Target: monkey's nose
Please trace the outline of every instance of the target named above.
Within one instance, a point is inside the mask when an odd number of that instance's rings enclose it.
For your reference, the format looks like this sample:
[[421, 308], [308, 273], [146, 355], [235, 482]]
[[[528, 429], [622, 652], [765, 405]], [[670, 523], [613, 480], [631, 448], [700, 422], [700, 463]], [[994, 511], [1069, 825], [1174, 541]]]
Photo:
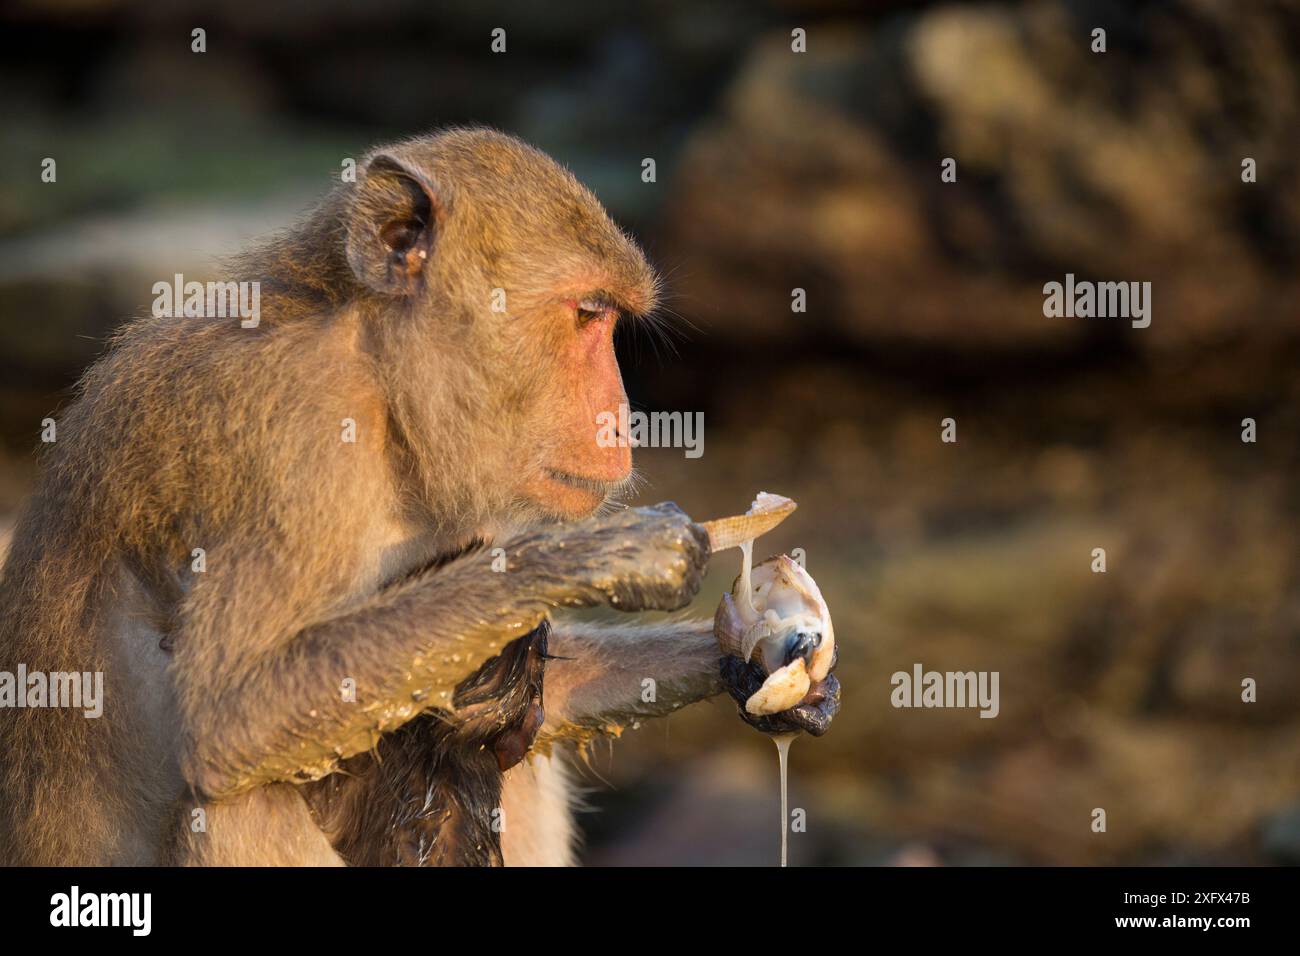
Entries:
[[812, 655], [820, 645], [823, 636], [819, 633], [807, 632], [798, 632], [795, 636], [795, 640], [790, 644], [786, 651], [784, 663], [788, 665], [798, 658], [802, 657], [806, 663], [810, 661]]

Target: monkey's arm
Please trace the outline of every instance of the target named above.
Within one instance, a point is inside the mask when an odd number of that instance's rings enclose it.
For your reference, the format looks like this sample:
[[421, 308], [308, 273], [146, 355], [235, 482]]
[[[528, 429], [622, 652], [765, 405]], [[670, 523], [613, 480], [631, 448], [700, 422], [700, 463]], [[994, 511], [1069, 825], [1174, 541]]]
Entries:
[[688, 704], [719, 694], [724, 689], [719, 676], [720, 655], [711, 619], [672, 619], [656, 623], [639, 625], [608, 625], [556, 622], [550, 638], [549, 654], [560, 659], [548, 661], [544, 684], [546, 719], [537, 742], [541, 746], [558, 739], [585, 739], [595, 734], [614, 733], [638, 720], [664, 716]]
[[560, 622], [551, 633], [550, 654], [566, 659], [548, 662], [544, 686], [546, 720], [536, 742], [540, 747], [562, 740], [584, 741], [595, 735], [616, 734], [638, 720], [667, 715], [688, 704], [728, 691], [736, 702], [741, 719], [764, 733], [806, 732], [818, 737], [827, 731], [840, 706], [840, 686], [833, 673], [813, 686], [799, 705], [778, 714], [756, 717], [745, 712], [744, 704], [767, 676], [757, 664], [745, 664], [733, 657], [724, 657], [717, 643], [712, 620], [675, 619], [647, 625], [598, 625]]
[[[605, 604], [628, 610], [674, 609], [694, 595], [707, 555], [707, 538], [673, 505], [634, 510], [521, 538], [506, 545], [508, 571], [493, 573], [488, 553], [470, 555], [376, 595], [366, 602], [277, 639], [274, 633], [293, 619], [294, 608], [278, 608], [273, 574], [255, 562], [217, 561], [192, 594], [176, 642], [175, 672], [185, 740], [181, 764], [188, 781], [207, 797], [219, 800], [268, 782], [313, 780], [333, 771], [341, 760], [371, 748], [380, 737], [431, 706], [452, 711], [457, 686], [511, 641], [530, 632], [553, 607]], [[240, 620], [256, 633], [225, 641], [221, 630]], [[355, 702], [341, 692], [347, 678], [355, 682]], [[246, 655], [232, 657], [229, 650], [243, 647]]]

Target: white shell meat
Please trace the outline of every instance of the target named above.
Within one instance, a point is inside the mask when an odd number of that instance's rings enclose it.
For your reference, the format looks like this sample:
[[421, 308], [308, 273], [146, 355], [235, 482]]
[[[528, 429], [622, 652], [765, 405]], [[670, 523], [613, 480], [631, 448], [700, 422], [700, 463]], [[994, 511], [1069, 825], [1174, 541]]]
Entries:
[[[724, 596], [715, 616], [715, 633], [723, 652], [746, 661], [756, 660], [769, 675], [763, 685], [745, 702], [746, 711], [755, 715], [774, 714], [796, 706], [806, 695], [811, 685], [827, 677], [834, 657], [834, 631], [828, 609], [814, 580], [803, 567], [783, 553], [752, 567], [752, 539], [732, 542], [742, 548], [742, 570], [729, 594]], [[794, 503], [780, 496], [760, 494], [750, 511], [752, 517], [780, 512], [780, 519], [793, 510]]]

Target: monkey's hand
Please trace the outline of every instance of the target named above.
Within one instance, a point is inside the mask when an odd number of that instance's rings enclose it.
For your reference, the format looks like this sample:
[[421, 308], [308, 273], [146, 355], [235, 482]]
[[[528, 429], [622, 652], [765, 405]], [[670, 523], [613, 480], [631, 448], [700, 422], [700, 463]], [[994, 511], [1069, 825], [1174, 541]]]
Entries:
[[833, 672], [838, 660], [838, 647], [826, 678], [813, 684], [804, 697], [797, 705], [785, 711], [768, 715], [752, 715], [746, 711], [745, 703], [763, 684], [768, 675], [757, 663], [743, 661], [737, 657], [728, 655], [721, 658], [720, 669], [722, 684], [737, 703], [740, 718], [756, 729], [769, 734], [782, 734], [802, 731], [818, 737], [825, 733], [840, 707], [840, 685]]
[[667, 502], [647, 508], [631, 509], [599, 519], [596, 532], [601, 559], [592, 583], [615, 609], [631, 611], [648, 610], [676, 610], [686, 606], [697, 593], [710, 556], [707, 532], [690, 519], [675, 503]]
[[710, 554], [707, 533], [670, 501], [651, 507], [629, 509], [574, 524], [558, 534], [553, 532], [521, 542], [513, 554], [556, 579], [564, 596], [556, 603], [572, 606], [595, 606], [603, 603], [623, 611], [676, 610], [686, 606], [697, 592]]

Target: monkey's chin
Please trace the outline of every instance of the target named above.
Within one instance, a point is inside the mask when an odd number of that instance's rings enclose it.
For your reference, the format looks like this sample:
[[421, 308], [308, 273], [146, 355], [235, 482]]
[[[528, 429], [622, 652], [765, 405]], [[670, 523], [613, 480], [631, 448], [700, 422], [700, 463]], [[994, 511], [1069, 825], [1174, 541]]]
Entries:
[[553, 469], [545, 469], [542, 473], [528, 482], [523, 489], [524, 495], [548, 513], [563, 519], [574, 520], [588, 517], [595, 513], [610, 495], [612, 484], [582, 477]]

